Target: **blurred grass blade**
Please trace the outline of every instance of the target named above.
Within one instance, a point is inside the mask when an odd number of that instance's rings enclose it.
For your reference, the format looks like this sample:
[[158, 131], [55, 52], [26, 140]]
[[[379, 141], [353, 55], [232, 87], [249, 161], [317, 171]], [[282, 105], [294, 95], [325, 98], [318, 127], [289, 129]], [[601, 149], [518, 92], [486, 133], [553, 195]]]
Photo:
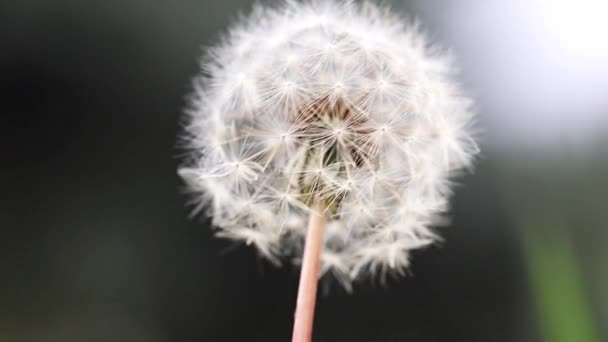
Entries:
[[564, 229], [551, 229], [551, 234], [542, 235], [537, 227], [526, 227], [523, 232], [532, 289], [537, 308], [539, 322], [543, 341], [548, 342], [599, 342], [597, 336], [588, 302], [580, 267], [570, 241]]

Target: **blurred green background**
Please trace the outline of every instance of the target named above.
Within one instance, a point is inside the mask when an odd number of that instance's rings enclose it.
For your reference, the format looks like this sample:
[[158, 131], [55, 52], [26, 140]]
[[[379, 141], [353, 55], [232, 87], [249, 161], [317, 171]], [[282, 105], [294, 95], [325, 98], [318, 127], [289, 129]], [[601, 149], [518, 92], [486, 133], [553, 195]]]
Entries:
[[[175, 147], [181, 113], [203, 46], [211, 45], [240, 10], [246, 12], [252, 5], [242, 0], [206, 1], [43, 1], [0, 1], [0, 75], [2, 164], [0, 182], [0, 341], [287, 341], [290, 337], [298, 270], [288, 267], [277, 269], [256, 257], [251, 249], [214, 239], [206, 219], [190, 220], [176, 171], [180, 153]], [[461, 178], [453, 202], [450, 226], [440, 229], [446, 242], [415, 254], [409, 276], [381, 285], [361, 282], [350, 296], [331, 283], [323, 282], [315, 329], [315, 341], [511, 341], [586, 342], [608, 341], [608, 250], [608, 198], [608, 25], [601, 16], [608, 8], [602, 0], [432, 1], [386, 2], [387, 6], [419, 18], [434, 41], [454, 51], [467, 92], [478, 99], [481, 153], [474, 173]]]

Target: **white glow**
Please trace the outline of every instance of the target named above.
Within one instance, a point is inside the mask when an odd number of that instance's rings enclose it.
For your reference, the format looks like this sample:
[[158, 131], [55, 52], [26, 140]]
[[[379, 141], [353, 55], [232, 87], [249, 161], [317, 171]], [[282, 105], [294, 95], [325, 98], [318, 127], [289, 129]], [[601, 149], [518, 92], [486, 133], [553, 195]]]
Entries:
[[461, 66], [469, 87], [479, 100], [482, 125], [491, 142], [503, 144], [524, 144], [556, 146], [556, 142], [565, 140], [576, 143], [590, 141], [596, 136], [608, 135], [608, 0], [486, 0], [482, 2], [475, 0], [442, 1], [438, 0], [417, 1], [417, 13], [448, 45], [452, 46]]
[[545, 27], [549, 36], [554, 39], [563, 48], [571, 53], [585, 57], [600, 58], [608, 56], [608, 21], [606, 17], [608, 14], [608, 1], [604, 0], [537, 0], [537, 8], [543, 19], [541, 22]]

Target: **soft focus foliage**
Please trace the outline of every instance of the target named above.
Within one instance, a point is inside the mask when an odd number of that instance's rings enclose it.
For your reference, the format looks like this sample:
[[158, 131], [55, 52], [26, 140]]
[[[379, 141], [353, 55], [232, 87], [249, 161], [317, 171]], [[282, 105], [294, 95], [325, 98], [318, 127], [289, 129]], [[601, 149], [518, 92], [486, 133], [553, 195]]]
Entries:
[[457, 84], [452, 80], [453, 68], [447, 55], [429, 44], [416, 25], [370, 4], [358, 5], [328, 2], [309, 4], [288, 3], [277, 8], [256, 8], [249, 18], [240, 20], [204, 59], [188, 115], [187, 144], [192, 154], [180, 170], [191, 191], [198, 210], [208, 208], [214, 224], [220, 228], [218, 235], [252, 244], [266, 257], [277, 262], [282, 258], [297, 258], [301, 248], [312, 201], [322, 202], [330, 218], [322, 258], [322, 273], [331, 272], [347, 287], [359, 275], [403, 271], [408, 264], [408, 251], [431, 244], [437, 237], [430, 228], [441, 222], [440, 214], [446, 211], [453, 173], [470, 165], [477, 148], [470, 135], [472, 113], [470, 100], [462, 95]]

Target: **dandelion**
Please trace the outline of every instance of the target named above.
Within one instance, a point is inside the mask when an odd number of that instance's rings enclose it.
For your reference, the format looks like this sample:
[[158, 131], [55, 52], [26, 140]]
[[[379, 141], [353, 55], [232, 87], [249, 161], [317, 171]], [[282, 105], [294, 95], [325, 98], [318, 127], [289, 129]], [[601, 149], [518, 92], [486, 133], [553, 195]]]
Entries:
[[256, 7], [250, 17], [241, 19], [204, 58], [188, 113], [187, 140], [190, 156], [179, 171], [191, 190], [196, 210], [206, 208], [220, 236], [253, 245], [263, 256], [276, 263], [286, 260], [303, 263], [293, 340], [304, 341], [311, 328], [317, 278], [330, 273], [349, 290], [353, 280], [369, 276], [403, 273], [409, 264], [409, 251], [432, 244], [438, 238], [433, 229], [447, 208], [453, 174], [470, 166], [478, 149], [470, 133], [473, 114], [470, 100], [462, 94], [456, 82], [450, 58], [441, 50], [430, 45], [416, 24], [390, 14], [384, 9], [369, 3], [358, 5], [351, 2], [315, 1], [306, 3], [288, 2], [274, 8]]

